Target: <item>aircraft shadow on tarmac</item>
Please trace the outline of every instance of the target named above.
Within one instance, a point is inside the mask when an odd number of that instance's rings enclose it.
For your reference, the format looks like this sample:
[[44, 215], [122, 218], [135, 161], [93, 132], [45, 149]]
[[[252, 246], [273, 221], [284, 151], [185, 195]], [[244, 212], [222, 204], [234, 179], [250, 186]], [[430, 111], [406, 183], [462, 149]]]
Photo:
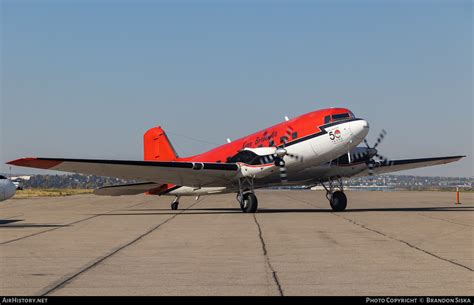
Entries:
[[[474, 211], [474, 206], [454, 207], [447, 206], [445, 207], [420, 207], [398, 208], [372, 208], [348, 209], [342, 213], [391, 212], [449, 212]], [[96, 214], [94, 215], [107, 216], [117, 216], [132, 215], [136, 216], [143, 215], [172, 215], [180, 212], [181, 210], [175, 212], [170, 211], [169, 208], [160, 208], [158, 209], [142, 209], [124, 210], [134, 212], [136, 213], [120, 213]], [[240, 208], [193, 208], [186, 210], [186, 215], [218, 214], [225, 214], [242, 213]], [[261, 214], [268, 213], [334, 213], [330, 208], [326, 209], [315, 208], [313, 209], [281, 209], [261, 208], [256, 212]], [[147, 213], [144, 211], [157, 211], [153, 213]]]
[[40, 228], [61, 227], [65, 227], [69, 225], [44, 224], [30, 224], [26, 223], [22, 224], [15, 224], [13, 223], [24, 221], [23, 219], [12, 219], [4, 220], [0, 219], [0, 228]]

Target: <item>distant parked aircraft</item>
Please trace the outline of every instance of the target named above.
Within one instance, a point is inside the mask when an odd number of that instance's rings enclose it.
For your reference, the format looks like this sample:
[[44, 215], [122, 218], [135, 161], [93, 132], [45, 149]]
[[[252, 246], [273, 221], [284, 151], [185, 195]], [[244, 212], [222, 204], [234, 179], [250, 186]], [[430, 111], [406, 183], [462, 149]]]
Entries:
[[16, 187], [14, 183], [4, 176], [0, 176], [0, 201], [3, 201], [8, 199], [14, 196], [16, 192]]

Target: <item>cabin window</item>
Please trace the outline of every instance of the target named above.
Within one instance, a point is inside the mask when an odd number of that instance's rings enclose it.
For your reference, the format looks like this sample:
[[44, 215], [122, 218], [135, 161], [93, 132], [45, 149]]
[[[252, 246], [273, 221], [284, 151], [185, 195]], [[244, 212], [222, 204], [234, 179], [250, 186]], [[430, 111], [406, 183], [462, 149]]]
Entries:
[[298, 136], [297, 132], [293, 132], [292, 135], [292, 139], [296, 139]]
[[283, 144], [281, 143], [286, 143], [288, 139], [286, 136], [282, 136], [280, 139], [280, 143]]
[[272, 139], [269, 140], [269, 145], [270, 147], [274, 146], [274, 140]]
[[349, 118], [349, 113], [341, 113], [343, 114], [338, 114], [332, 115], [333, 122], [334, 121], [345, 120]]
[[331, 120], [329, 115], [327, 116], [325, 116], [324, 119], [324, 124], [326, 124], [330, 123]]

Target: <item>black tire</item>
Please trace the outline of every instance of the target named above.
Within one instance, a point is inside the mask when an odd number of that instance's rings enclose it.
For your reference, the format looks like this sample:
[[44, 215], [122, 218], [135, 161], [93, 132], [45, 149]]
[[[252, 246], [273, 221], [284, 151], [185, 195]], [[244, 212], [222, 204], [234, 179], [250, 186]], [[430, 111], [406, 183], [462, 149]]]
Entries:
[[242, 211], [245, 213], [254, 213], [257, 211], [258, 205], [258, 201], [256, 196], [252, 193], [247, 193], [243, 195], [243, 200], [241, 206]]
[[173, 202], [171, 205], [171, 209], [173, 210], [177, 210], [178, 208], [179, 202]]
[[330, 202], [331, 207], [334, 212], [340, 212], [345, 210], [347, 205], [347, 198], [343, 191], [337, 191], [333, 193], [332, 193], [331, 197]]

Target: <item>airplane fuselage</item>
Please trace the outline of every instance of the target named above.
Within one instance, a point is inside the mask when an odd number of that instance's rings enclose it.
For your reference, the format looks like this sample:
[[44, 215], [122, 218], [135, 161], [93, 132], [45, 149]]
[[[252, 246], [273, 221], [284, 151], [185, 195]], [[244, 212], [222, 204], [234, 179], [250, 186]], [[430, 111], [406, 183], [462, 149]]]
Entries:
[[[315, 179], [321, 170], [321, 166], [352, 150], [365, 138], [369, 130], [369, 124], [364, 120], [356, 117], [346, 108], [331, 108], [316, 111], [303, 115], [226, 144], [204, 153], [191, 157], [178, 159], [178, 161], [205, 162], [237, 162], [248, 176], [259, 178], [254, 187], [259, 187], [275, 185], [281, 185], [279, 168], [274, 166], [272, 162], [264, 164], [249, 164], [248, 160], [239, 157], [238, 153], [245, 149], [257, 153], [269, 147], [284, 147], [289, 154], [297, 155], [298, 159], [284, 157], [288, 173], [288, 182], [283, 184], [301, 184]], [[218, 187], [204, 187], [200, 188], [183, 186], [174, 186], [170, 185], [168, 190], [159, 195], [175, 195], [182, 196], [234, 192], [238, 185], [233, 185]]]

